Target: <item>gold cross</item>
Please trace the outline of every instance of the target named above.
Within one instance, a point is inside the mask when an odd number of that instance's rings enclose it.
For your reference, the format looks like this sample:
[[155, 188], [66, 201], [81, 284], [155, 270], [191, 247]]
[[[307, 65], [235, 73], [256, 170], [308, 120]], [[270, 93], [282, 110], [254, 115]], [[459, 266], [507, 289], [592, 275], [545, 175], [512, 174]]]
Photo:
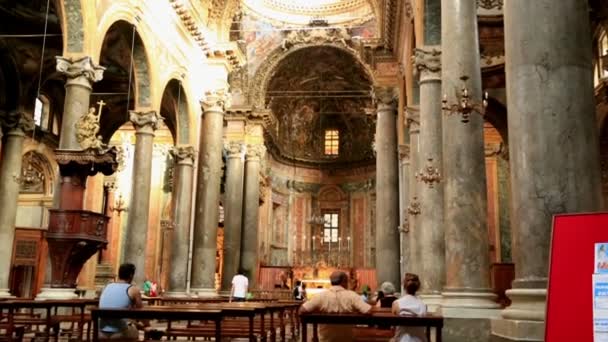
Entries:
[[98, 101], [97, 103], [99, 106], [98, 114], [96, 115], [100, 116], [102, 111], [103, 106], [107, 104], [102, 100]]

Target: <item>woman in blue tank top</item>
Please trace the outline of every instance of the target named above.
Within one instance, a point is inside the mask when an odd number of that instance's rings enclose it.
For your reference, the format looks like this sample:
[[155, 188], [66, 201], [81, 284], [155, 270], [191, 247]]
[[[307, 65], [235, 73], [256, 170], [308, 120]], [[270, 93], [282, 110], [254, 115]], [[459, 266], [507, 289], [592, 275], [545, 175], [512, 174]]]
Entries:
[[[142, 308], [142, 301], [140, 291], [137, 286], [131, 285], [135, 272], [135, 265], [128, 263], [120, 265], [118, 274], [119, 280], [116, 282], [108, 284], [104, 289], [100, 297], [99, 304], [99, 308], [115, 308], [119, 309], [128, 308]], [[129, 320], [123, 319], [102, 319], [100, 322], [100, 333], [99, 337], [103, 339], [120, 339], [124, 341], [137, 341], [139, 334], [136, 323]]]

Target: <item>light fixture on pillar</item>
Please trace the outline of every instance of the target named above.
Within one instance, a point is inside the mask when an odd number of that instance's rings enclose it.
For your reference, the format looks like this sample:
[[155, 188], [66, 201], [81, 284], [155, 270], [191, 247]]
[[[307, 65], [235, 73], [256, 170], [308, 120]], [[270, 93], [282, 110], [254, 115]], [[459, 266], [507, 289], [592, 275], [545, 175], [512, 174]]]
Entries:
[[429, 188], [434, 188], [434, 183], [438, 183], [443, 179], [437, 167], [433, 166], [433, 158], [428, 158], [426, 167], [421, 170], [415, 174], [416, 179], [425, 183], [429, 185]]
[[122, 193], [120, 193], [114, 204], [114, 206], [110, 209], [113, 211], [117, 212], [117, 215], [120, 216], [123, 211], [125, 212], [127, 211], [127, 207], [125, 201], [124, 201]]
[[464, 75], [460, 79], [463, 81], [463, 85], [458, 103], [448, 104], [448, 97], [445, 93], [442, 102], [442, 110], [447, 111], [447, 115], [457, 114], [461, 114], [461, 120], [464, 124], [469, 122], [471, 113], [477, 113], [483, 117], [488, 104], [487, 100], [488, 98], [488, 93], [484, 92], [481, 103], [476, 103], [471, 100], [466, 83], [469, 77]]
[[416, 216], [420, 214], [421, 212], [421, 205], [416, 196], [414, 196], [407, 209], [407, 211], [409, 215]]

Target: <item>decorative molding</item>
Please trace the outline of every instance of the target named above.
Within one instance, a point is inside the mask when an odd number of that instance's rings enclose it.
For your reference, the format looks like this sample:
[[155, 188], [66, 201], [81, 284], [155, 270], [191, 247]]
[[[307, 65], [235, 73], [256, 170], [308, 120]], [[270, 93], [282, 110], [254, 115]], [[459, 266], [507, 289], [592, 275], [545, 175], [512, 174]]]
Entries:
[[56, 56], [56, 70], [66, 75], [68, 78], [73, 79], [81, 76], [87, 79], [91, 84], [102, 80], [105, 67], [94, 64], [92, 58], [88, 56], [83, 57], [79, 59], [73, 59], [60, 56]]
[[208, 113], [206, 112], [224, 113], [226, 108], [230, 106], [230, 96], [228, 92], [224, 89], [219, 89], [215, 90], [207, 91], [206, 90], [204, 98], [200, 103], [203, 110], [203, 114]]
[[441, 81], [441, 51], [439, 47], [429, 47], [431, 46], [423, 48], [416, 48], [412, 57], [412, 61], [414, 65], [414, 70], [420, 73], [420, 78], [421, 82], [428, 81]]
[[285, 52], [295, 45], [306, 44], [311, 44], [315, 45], [320, 44], [335, 43], [339, 44], [348, 49], [352, 49], [349, 44], [352, 40], [351, 36], [348, 32], [346, 28], [327, 29], [321, 28], [322, 29], [302, 30], [297, 30], [287, 33], [281, 44], [281, 47]]
[[494, 8], [500, 10], [502, 9], [503, 5], [503, 0], [477, 0], [477, 6], [481, 8], [489, 10]]
[[153, 131], [158, 129], [163, 120], [163, 119], [156, 111], [140, 112], [133, 111], [129, 111], [130, 116], [130, 120], [133, 124], [137, 132], [138, 131], [149, 128]]

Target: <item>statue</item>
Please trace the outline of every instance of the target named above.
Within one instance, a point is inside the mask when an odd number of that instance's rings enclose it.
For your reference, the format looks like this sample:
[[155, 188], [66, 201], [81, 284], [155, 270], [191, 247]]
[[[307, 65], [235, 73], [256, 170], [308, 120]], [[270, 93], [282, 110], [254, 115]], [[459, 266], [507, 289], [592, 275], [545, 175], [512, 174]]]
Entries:
[[87, 114], [83, 115], [75, 124], [77, 141], [78, 141], [83, 149], [90, 149], [101, 150], [105, 147], [102, 142], [101, 137], [98, 133], [100, 129], [100, 118], [101, 110], [104, 104], [103, 101], [99, 101], [99, 110], [97, 113], [94, 107], [90, 108]]

